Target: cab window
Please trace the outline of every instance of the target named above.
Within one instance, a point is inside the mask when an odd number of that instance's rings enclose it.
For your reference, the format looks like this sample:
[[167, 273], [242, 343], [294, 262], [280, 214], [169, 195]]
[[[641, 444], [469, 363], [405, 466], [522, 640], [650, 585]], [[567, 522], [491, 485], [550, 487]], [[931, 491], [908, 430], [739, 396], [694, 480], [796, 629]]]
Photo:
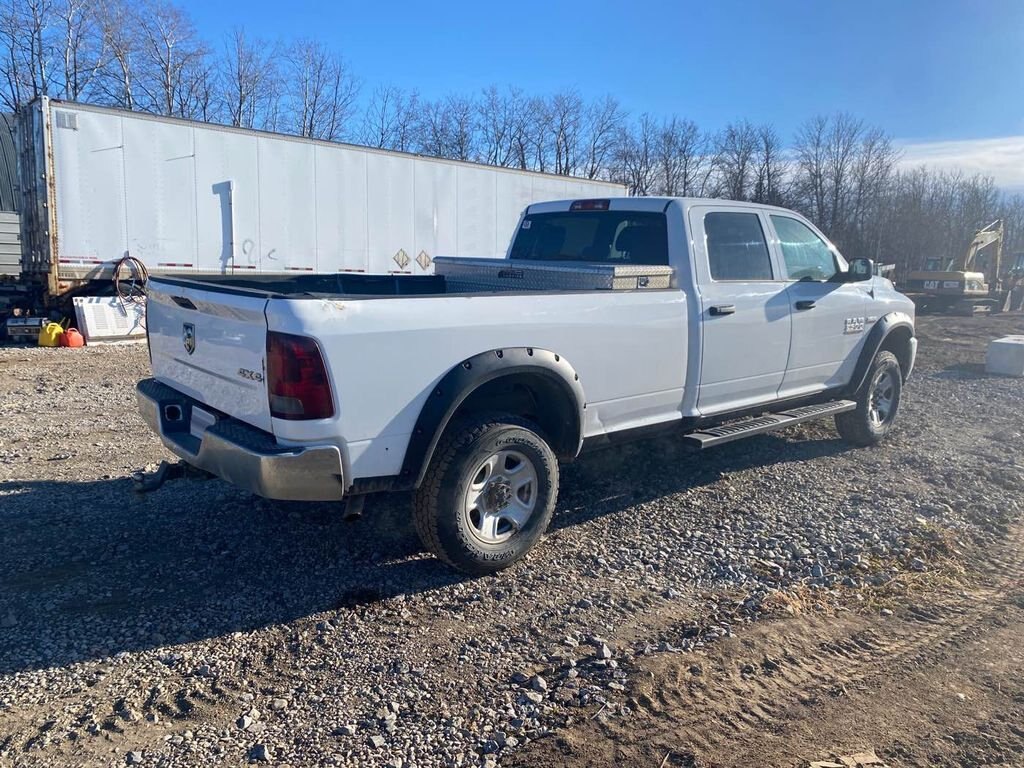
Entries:
[[795, 219], [785, 216], [771, 215], [772, 222], [779, 240], [788, 276], [792, 280], [810, 280], [823, 281], [832, 278], [841, 267], [832, 249], [806, 225]]
[[511, 260], [521, 260], [592, 262], [649, 265], [668, 265], [667, 221], [663, 212], [607, 211], [594, 211], [529, 214], [525, 216], [515, 237], [511, 250]]
[[773, 277], [771, 260], [765, 236], [758, 215], [754, 213], [726, 212], [711, 212], [704, 216], [704, 226], [709, 267], [712, 279], [720, 281], [771, 281]]

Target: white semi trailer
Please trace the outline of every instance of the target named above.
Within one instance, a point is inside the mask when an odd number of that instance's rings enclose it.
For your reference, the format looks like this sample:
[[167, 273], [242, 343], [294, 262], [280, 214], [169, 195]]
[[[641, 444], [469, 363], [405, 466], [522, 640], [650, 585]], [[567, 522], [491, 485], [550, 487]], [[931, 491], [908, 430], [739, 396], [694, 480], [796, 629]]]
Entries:
[[609, 197], [625, 194], [622, 185], [413, 155], [42, 98], [23, 109], [16, 123], [22, 198], [22, 282], [32, 284], [50, 301], [112, 277], [115, 266], [126, 255], [140, 260], [151, 274], [180, 275], [364, 272], [374, 274], [423, 274], [432, 272], [434, 255], [501, 257], [520, 214], [527, 205], [544, 199]]

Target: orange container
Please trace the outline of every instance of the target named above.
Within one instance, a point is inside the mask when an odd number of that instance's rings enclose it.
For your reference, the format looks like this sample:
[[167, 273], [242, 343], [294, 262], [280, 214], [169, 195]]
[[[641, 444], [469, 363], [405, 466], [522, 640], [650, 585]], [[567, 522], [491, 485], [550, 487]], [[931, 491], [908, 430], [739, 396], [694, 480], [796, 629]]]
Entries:
[[60, 339], [60, 345], [66, 347], [76, 348], [85, 346], [85, 341], [83, 335], [75, 328], [71, 327], [62, 333]]

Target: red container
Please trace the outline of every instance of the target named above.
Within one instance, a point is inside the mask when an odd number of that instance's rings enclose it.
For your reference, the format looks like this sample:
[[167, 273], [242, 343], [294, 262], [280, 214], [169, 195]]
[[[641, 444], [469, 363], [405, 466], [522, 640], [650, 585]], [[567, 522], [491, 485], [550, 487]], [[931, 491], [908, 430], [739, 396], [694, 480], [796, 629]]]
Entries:
[[60, 346], [75, 348], [85, 346], [85, 341], [83, 336], [77, 329], [72, 327], [63, 332], [60, 337]]

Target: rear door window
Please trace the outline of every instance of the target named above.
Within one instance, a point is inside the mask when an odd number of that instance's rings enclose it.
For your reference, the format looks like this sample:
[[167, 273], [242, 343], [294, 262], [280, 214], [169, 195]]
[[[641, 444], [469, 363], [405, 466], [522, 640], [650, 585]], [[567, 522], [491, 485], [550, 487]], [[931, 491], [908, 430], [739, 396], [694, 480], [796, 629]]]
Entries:
[[721, 211], [708, 213], [704, 218], [704, 227], [709, 268], [712, 279], [719, 281], [773, 281], [771, 258], [759, 216], [755, 213]]
[[511, 258], [515, 260], [564, 261], [654, 265], [668, 265], [667, 225], [664, 213], [626, 211], [576, 211], [568, 212], [530, 214], [523, 219], [512, 246]]

